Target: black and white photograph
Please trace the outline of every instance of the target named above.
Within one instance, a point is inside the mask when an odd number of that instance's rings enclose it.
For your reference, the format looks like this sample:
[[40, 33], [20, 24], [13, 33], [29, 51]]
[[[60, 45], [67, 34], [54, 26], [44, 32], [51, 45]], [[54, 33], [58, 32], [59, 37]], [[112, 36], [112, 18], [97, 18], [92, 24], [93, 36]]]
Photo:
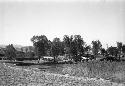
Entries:
[[125, 86], [125, 0], [0, 0], [0, 86]]

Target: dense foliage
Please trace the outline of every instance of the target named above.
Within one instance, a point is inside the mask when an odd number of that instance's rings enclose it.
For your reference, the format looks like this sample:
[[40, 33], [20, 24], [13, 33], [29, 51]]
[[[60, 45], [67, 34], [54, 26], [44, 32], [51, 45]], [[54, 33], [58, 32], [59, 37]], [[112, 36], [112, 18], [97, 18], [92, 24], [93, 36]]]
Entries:
[[[54, 61], [59, 55], [67, 55], [69, 59], [76, 61], [74, 62], [81, 61], [82, 58], [81, 57], [85, 55], [83, 54], [94, 54], [92, 55], [96, 56], [100, 54], [104, 56], [109, 55], [114, 56], [116, 57], [124, 52], [124, 47], [122, 43], [121, 42], [117, 42], [117, 47], [112, 47], [112, 46], [107, 49], [102, 48], [102, 45], [100, 41], [98, 40], [92, 41], [92, 47], [89, 45], [85, 44], [85, 42], [81, 36], [79, 35], [74, 35], [68, 36], [70, 35], [64, 35], [63, 40], [62, 42], [59, 37], [54, 38], [52, 42], [50, 40], [49, 41], [45, 35], [40, 35], [42, 36], [34, 36], [31, 38], [31, 42], [32, 41], [35, 48], [36, 55], [39, 57], [44, 56], [52, 56], [54, 57]], [[93, 53], [90, 53], [91, 52]]]
[[14, 60], [16, 57], [16, 50], [13, 46], [12, 44], [7, 46], [6, 47], [6, 52], [5, 52], [7, 57], [9, 58], [7, 59]]
[[41, 58], [41, 56], [45, 56], [47, 52], [49, 45], [47, 37], [44, 35], [40, 35], [42, 36], [34, 36], [31, 38], [31, 42], [32, 41], [35, 48], [35, 52], [38, 57]]
[[97, 40], [92, 41], [92, 47], [91, 45], [87, 45], [86, 43], [81, 36], [82, 35], [65, 35], [63, 36], [63, 40], [60, 40], [60, 38], [56, 37], [51, 41], [44, 35], [39, 35], [41, 36], [33, 36], [31, 39], [32, 44], [33, 42], [33, 46], [24, 47], [20, 48], [20, 51], [19, 51], [11, 44], [5, 47], [7, 48], [4, 49], [5, 53], [5, 56], [11, 60], [16, 58], [17, 56], [18, 58], [20, 57], [24, 58], [27, 57], [31, 58], [38, 57], [39, 59], [44, 57], [45, 56], [50, 56], [54, 57], [54, 61], [56, 61], [56, 58], [57, 60], [59, 56], [62, 56], [69, 59], [70, 60], [77, 62], [77, 61], [81, 61], [82, 57], [87, 56], [94, 56], [92, 57], [96, 58], [96, 56], [100, 55], [100, 54], [104, 56], [108, 56], [119, 57], [119, 59], [123, 56], [125, 55], [125, 45], [121, 42], [117, 42], [117, 47], [115, 47], [111, 46], [106, 49], [102, 47], [101, 41]]
[[100, 41], [98, 40], [96, 41], [92, 41], [92, 50], [94, 55], [98, 55], [98, 54], [101, 49], [102, 45]]

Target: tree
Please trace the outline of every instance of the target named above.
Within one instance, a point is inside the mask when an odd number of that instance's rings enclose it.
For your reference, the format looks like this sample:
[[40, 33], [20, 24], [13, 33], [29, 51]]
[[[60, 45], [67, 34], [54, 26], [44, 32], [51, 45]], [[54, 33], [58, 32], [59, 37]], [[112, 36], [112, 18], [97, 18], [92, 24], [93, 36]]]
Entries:
[[83, 48], [85, 44], [84, 40], [83, 42], [83, 37], [82, 39], [80, 35], [75, 35], [74, 37], [74, 41], [77, 48], [77, 56], [78, 54], [82, 55], [84, 50], [83, 49], [85, 48]]
[[60, 55], [64, 55], [65, 53], [65, 48], [63, 40], [62, 42], [61, 40], [60, 47], [61, 45], [60, 50]]
[[123, 45], [122, 47], [122, 51], [125, 55], [125, 45]]
[[58, 39], [57, 37], [53, 39], [52, 46], [51, 48], [52, 54], [54, 58], [54, 63], [56, 60], [57, 56], [62, 54], [64, 50], [64, 48], [62, 44], [62, 43], [59, 38]]
[[117, 47], [120, 54], [122, 50], [122, 42], [117, 42]]
[[23, 59], [25, 56], [25, 52], [20, 51], [16, 51], [16, 55], [18, 58], [16, 59], [21, 58]]
[[104, 56], [106, 54], [106, 50], [103, 48], [101, 48], [101, 54]]
[[26, 56], [30, 58], [34, 58], [35, 55], [34, 52], [28, 52], [27, 51]]
[[81, 61], [81, 57], [83, 54], [83, 53], [84, 49], [83, 51], [84, 47], [83, 49], [85, 42], [83, 41], [83, 37], [82, 39], [80, 35], [74, 35], [74, 39], [72, 43], [72, 53], [74, 57], [73, 59], [76, 61]]
[[118, 52], [119, 55], [118, 56], [120, 61], [120, 56], [122, 52], [122, 42], [117, 42], [117, 46]]
[[122, 42], [117, 42], [117, 46], [119, 53], [120, 55], [122, 51], [122, 44], [123, 46]]
[[32, 46], [28, 46], [27, 49], [28, 47], [28, 52], [33, 52], [34, 51], [34, 47]]
[[26, 46], [25, 50], [26, 54], [28, 52], [28, 48]]
[[42, 55], [42, 57], [47, 54], [48, 47], [49, 45], [48, 44], [48, 40], [46, 36], [44, 35], [40, 35], [42, 36], [34, 36], [31, 38], [31, 42], [32, 41], [35, 48], [35, 54], [39, 57], [39, 61]]
[[65, 45], [65, 53], [68, 53], [71, 60], [72, 59], [75, 61], [79, 61], [81, 58], [81, 54], [82, 56], [84, 49], [83, 51], [84, 42], [80, 35], [76, 35], [72, 36], [74, 35], [69, 36], [65, 35], [63, 39], [63, 41]]
[[94, 55], [98, 55], [99, 52], [102, 46], [101, 42], [98, 40], [94, 41], [92, 41], [92, 50]]
[[72, 36], [64, 35], [63, 40], [64, 45], [65, 49], [64, 47], [65, 53], [66, 54], [67, 54], [70, 59], [72, 59], [71, 56], [72, 58], [71, 48], [72, 50], [71, 46], [72, 47], [71, 43], [73, 42], [73, 36], [71, 35]]
[[6, 52], [5, 55], [9, 58], [7, 59], [14, 60], [16, 59], [16, 50], [13, 46], [13, 44], [9, 44], [11, 45], [6, 46]]
[[117, 47], [112, 47], [112, 46], [108, 48], [107, 51], [109, 55], [117, 57], [118, 51]]
[[47, 56], [52, 56], [51, 47], [52, 47], [52, 43], [49, 39], [48, 41], [47, 52], [46, 51]]

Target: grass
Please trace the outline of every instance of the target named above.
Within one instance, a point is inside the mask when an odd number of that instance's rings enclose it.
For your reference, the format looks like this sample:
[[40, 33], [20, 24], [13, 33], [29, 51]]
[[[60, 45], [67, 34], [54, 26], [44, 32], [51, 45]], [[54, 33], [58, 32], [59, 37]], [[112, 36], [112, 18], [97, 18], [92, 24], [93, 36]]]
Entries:
[[[27, 66], [26, 68], [28, 67], [32, 68], [30, 67], [35, 67], [41, 69], [41, 71], [45, 70], [47, 72], [59, 74], [63, 74], [63, 75], [67, 74], [71, 76], [84, 77], [95, 78], [99, 79], [101, 78], [107, 80], [109, 80], [113, 82], [121, 83], [125, 83], [125, 62], [121, 61], [122, 62], [117, 62], [113, 61], [115, 62], [105, 61], [88, 61], [90, 62], [86, 62], [74, 64], [55, 64], [43, 65], [45, 64], [37, 65]], [[23, 67], [25, 68], [25, 66], [21, 66]]]
[[63, 75], [50, 73], [42, 72], [38, 71], [38, 72], [35, 71], [30, 69], [30, 70], [19, 68], [14, 67], [10, 67], [6, 65], [7, 63], [5, 65], [0, 63], [0, 76], [1, 74], [0, 81], [0, 86], [32, 86], [30, 85], [35, 86], [39, 86], [37, 85], [42, 86], [114, 86], [114, 85], [111, 84], [116, 84], [115, 86], [118, 86], [118, 84], [116, 83], [112, 83], [107, 81], [99, 80], [94, 80], [86, 79], [75, 77], [76, 78], [69, 76], [67, 77]]
[[92, 61], [88, 62], [75, 64], [67, 65], [66, 64], [62, 72], [60, 73], [64, 74], [68, 74], [72, 76], [86, 77], [93, 78], [101, 78], [112, 81], [113, 82], [121, 83], [125, 83], [125, 62], [117, 62], [101, 61]]

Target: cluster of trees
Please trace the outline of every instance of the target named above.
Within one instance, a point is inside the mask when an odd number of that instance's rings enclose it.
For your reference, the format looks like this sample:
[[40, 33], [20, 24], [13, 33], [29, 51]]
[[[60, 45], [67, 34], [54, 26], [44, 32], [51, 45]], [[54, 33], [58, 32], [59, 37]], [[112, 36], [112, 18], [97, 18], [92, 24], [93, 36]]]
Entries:
[[80, 35], [75, 35], [67, 36], [69, 35], [64, 35], [62, 42], [59, 37], [54, 38], [51, 42], [45, 35], [41, 35], [39, 36], [33, 36], [31, 39], [32, 44], [33, 42], [33, 47], [29, 47], [29, 49], [25, 48], [21, 48], [21, 51], [17, 51], [13, 46], [12, 44], [11, 44], [7, 46], [6, 47], [5, 53], [6, 57], [8, 57], [10, 59], [15, 59], [17, 57], [32, 57], [36, 56], [40, 59], [41, 58], [43, 58], [43, 56], [50, 56], [54, 57], [54, 61], [56, 61], [56, 59], [59, 55], [64, 56], [64, 55], [68, 57], [70, 59], [76, 62], [79, 61], [81, 61], [82, 58], [81, 57], [85, 55], [87, 53], [91, 54], [90, 53], [96, 57], [96, 55], [100, 54], [105, 55], [103, 56], [110, 55], [115, 57], [119, 57], [120, 60], [120, 55], [124, 53], [125, 55], [125, 45], [121, 42], [117, 42], [117, 47], [112, 47], [112, 46], [107, 48], [107, 49], [102, 48], [102, 44], [101, 43], [99, 40], [93, 41], [91, 42], [92, 46], [86, 44], [86, 43]]
[[67, 36], [69, 35], [64, 35], [62, 42], [59, 37], [58, 39], [57, 37], [52, 40], [54, 41], [50, 41], [45, 35], [41, 35], [39, 36], [33, 36], [31, 39], [32, 43], [33, 41], [33, 45], [35, 48], [35, 55], [39, 57], [40, 58], [42, 58], [44, 56], [53, 56], [54, 58], [54, 62], [58, 56], [61, 55], [66, 55], [71, 59], [75, 61], [76, 61], [76, 62], [81, 60], [81, 56], [82, 56], [87, 52], [88, 52], [92, 51], [91, 55], [92, 54], [95, 56], [99, 54], [101, 54], [105, 56], [107, 55], [111, 55], [117, 57], [119, 57], [117, 56], [123, 53], [125, 53], [125, 45], [122, 44], [122, 42], [117, 42], [117, 47], [112, 47], [112, 46], [107, 49], [102, 48], [102, 45], [100, 41], [99, 40], [93, 41], [91, 42], [92, 46], [86, 44], [82, 37], [79, 35], [75, 35]]
[[16, 50], [11, 43], [10, 45], [6, 46], [6, 50], [5, 53], [6, 57], [10, 60], [14, 60], [16, 57]]
[[120, 60], [121, 55], [124, 54], [125, 54], [125, 45], [123, 44], [121, 43], [123, 42], [117, 42], [117, 47], [111, 47], [113, 46], [109, 47], [106, 51], [108, 52], [106, 52], [107, 54], [112, 56], [119, 57]]
[[17, 50], [13, 45], [14, 44], [9, 44], [9, 46], [8, 44], [4, 50], [4, 58], [3, 59], [15, 60], [19, 59], [23, 60], [26, 56], [28, 60], [28, 58], [34, 58], [35, 55], [34, 52], [33, 53], [30, 45], [29, 48], [30, 48], [28, 52], [28, 50], [27, 46], [24, 51], [22, 47], [21, 50], [22, 51]]
[[[59, 37], [58, 39], [57, 37], [53, 39], [53, 41], [48, 40], [48, 38], [44, 35], [40, 35], [42, 36], [33, 36], [31, 39], [32, 43], [33, 41], [33, 45], [35, 48], [35, 52], [36, 56], [40, 57], [38, 58], [42, 58], [42, 57], [47, 55], [52, 56], [54, 57], [54, 61], [55, 61], [57, 56], [61, 55], [65, 55], [64, 54], [68, 56], [69, 56], [69, 58], [75, 61], [76, 61], [76, 62], [81, 60], [81, 55], [82, 57], [85, 53], [86, 52], [91, 50], [91, 46], [86, 44], [83, 39], [80, 35], [75, 35], [67, 36], [69, 35], [64, 35], [63, 40], [62, 42]], [[92, 41], [92, 46], [93, 44], [92, 48], [93, 54], [96, 55], [98, 54], [102, 46], [100, 41], [98, 40], [96, 41]]]

